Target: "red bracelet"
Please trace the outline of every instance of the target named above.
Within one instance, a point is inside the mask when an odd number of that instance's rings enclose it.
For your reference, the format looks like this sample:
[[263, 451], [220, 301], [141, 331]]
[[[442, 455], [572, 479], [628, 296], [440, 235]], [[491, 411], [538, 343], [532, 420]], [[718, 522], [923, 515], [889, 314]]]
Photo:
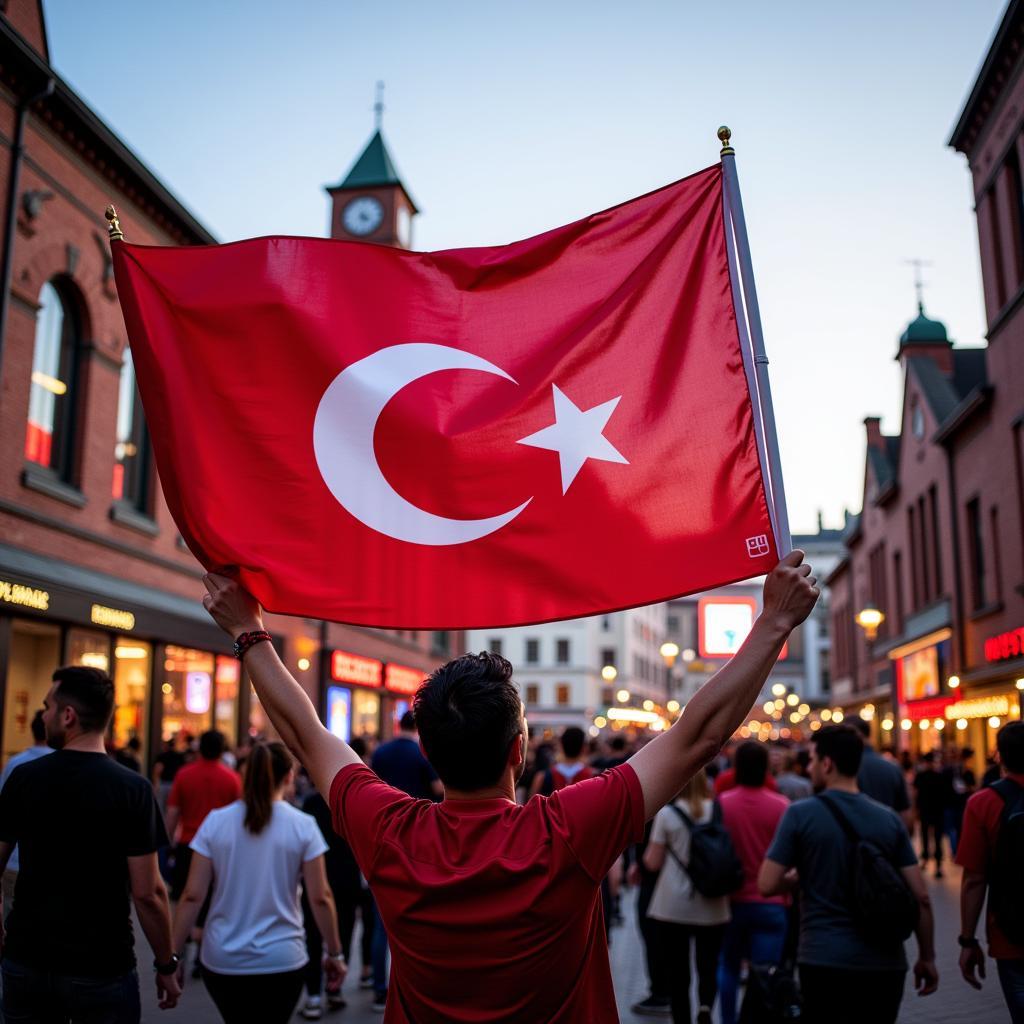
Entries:
[[242, 660], [246, 652], [256, 644], [265, 641], [272, 641], [271, 634], [265, 630], [258, 630], [254, 631], [244, 632], [238, 636], [234, 642], [233, 647], [234, 654], [237, 659]]

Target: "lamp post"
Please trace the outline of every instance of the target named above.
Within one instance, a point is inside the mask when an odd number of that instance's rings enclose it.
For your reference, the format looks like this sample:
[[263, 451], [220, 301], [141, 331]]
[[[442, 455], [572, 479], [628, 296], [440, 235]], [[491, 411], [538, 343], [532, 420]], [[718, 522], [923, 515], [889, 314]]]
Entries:
[[[879, 627], [885, 620], [885, 614], [872, 603], [868, 602], [855, 616], [855, 622], [864, 631], [865, 639], [869, 644], [874, 642], [877, 637]], [[898, 698], [895, 689], [894, 681], [891, 696], [894, 714], [897, 709]]]

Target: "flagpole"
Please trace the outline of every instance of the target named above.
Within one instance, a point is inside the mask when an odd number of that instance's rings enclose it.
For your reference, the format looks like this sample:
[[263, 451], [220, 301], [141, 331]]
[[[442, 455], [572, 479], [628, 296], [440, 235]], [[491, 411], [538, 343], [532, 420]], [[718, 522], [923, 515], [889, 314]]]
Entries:
[[[767, 457], [770, 512], [779, 556], [783, 557], [792, 550], [792, 544], [775, 419], [768, 370], [768, 359], [766, 354], [751, 257], [730, 129], [722, 125], [717, 134], [722, 144], [721, 155], [725, 205], [728, 213], [727, 240], [729, 251], [737, 318], [741, 323], [741, 347], [747, 348], [743, 355], [749, 385], [751, 381], [749, 358], [751, 350], [753, 355], [752, 377], [757, 390], [751, 392], [752, 401], [756, 401], [755, 418], [755, 431]], [[738, 262], [743, 291], [741, 301], [736, 279], [734, 262]], [[744, 337], [749, 326], [749, 343]]]
[[108, 222], [108, 229], [109, 243], [118, 240], [123, 240], [124, 236], [121, 228], [116, 210], [113, 205], [108, 205], [105, 210], [105, 217]]

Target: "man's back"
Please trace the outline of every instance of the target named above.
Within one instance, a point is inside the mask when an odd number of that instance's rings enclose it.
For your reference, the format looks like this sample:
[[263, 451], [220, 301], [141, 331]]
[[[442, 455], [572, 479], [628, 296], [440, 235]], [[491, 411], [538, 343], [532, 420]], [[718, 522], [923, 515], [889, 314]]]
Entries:
[[167, 841], [150, 783], [100, 753], [61, 750], [15, 769], [0, 793], [0, 840], [19, 842], [21, 861], [13, 909], [7, 923], [8, 935], [4, 954], [14, 961], [58, 973], [81, 976], [110, 976], [130, 971], [134, 965], [132, 924], [130, 919], [127, 857], [152, 853]]
[[602, 1024], [617, 1021], [602, 919], [600, 881], [625, 846], [643, 836], [643, 798], [635, 772], [627, 765], [520, 806], [503, 797], [429, 804], [414, 801], [380, 782], [360, 764], [341, 769], [332, 786], [330, 803], [336, 828], [346, 836], [374, 893], [391, 941], [393, 969], [385, 1020], [390, 1024], [433, 1021], [516, 1022], [523, 1024]]
[[218, 760], [200, 758], [194, 762], [181, 768], [176, 774], [168, 801], [168, 807], [179, 807], [181, 814], [181, 827], [180, 842], [186, 844], [190, 842], [209, 813], [238, 799], [241, 794], [241, 783], [238, 775]]
[[780, 864], [795, 866], [799, 875], [801, 923], [798, 962], [817, 966], [871, 970], [906, 970], [906, 961], [901, 940], [872, 945], [862, 938], [855, 927], [850, 900], [852, 889], [851, 843], [822, 799], [831, 800], [864, 839], [872, 840], [897, 868], [917, 863], [906, 829], [895, 812], [861, 794], [829, 789], [826, 796], [797, 802], [788, 808], [766, 857]]
[[909, 810], [909, 799], [903, 774], [898, 765], [882, 757], [869, 746], [865, 746], [857, 779], [858, 787], [861, 793], [897, 812]]
[[438, 777], [420, 750], [417, 741], [408, 736], [399, 736], [380, 746], [374, 753], [371, 766], [374, 772], [386, 783], [417, 799], [429, 799], [432, 794], [431, 784]]
[[784, 903], [785, 896], [762, 897], [757, 887], [757, 874], [778, 825], [789, 804], [786, 798], [765, 788], [740, 785], [728, 790], [719, 797], [723, 815], [723, 821], [743, 866], [744, 880], [742, 887], [731, 896], [735, 902], [757, 902]]

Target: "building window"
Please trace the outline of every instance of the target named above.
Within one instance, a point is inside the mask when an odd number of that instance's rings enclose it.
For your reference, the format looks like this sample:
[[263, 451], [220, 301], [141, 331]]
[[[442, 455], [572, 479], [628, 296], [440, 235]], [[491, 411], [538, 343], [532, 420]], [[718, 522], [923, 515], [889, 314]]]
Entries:
[[492, 654], [498, 655], [502, 655], [503, 642], [501, 638], [490, 638], [489, 643], [489, 649]]
[[999, 603], [1002, 599], [1001, 567], [998, 509], [995, 505], [990, 508], [990, 521], [992, 552], [992, 565], [993, 599]]
[[140, 513], [149, 514], [151, 509], [149, 438], [137, 385], [131, 351], [126, 347], [120, 375], [114, 469], [112, 487], [112, 497], [127, 504]]
[[932, 556], [934, 583], [934, 594], [936, 598], [942, 594], [942, 572], [941, 549], [939, 526], [937, 493], [935, 485], [930, 485], [928, 493], [928, 500], [932, 547]]
[[669, 635], [674, 635], [678, 633], [680, 628], [680, 621], [678, 615], [668, 615], [666, 622], [666, 630]]
[[449, 655], [451, 646], [451, 635], [449, 631], [432, 631], [431, 638], [431, 651], [436, 654], [443, 655]]
[[534, 638], [530, 638], [525, 641], [525, 661], [529, 664], [537, 664], [540, 659], [540, 644], [539, 639]]
[[58, 283], [52, 281], [44, 284], [39, 297], [39, 309], [37, 313], [25, 448], [25, 456], [28, 461], [51, 468], [62, 480], [70, 482], [73, 472], [75, 403], [78, 356], [81, 335], [79, 323], [73, 304], [63, 295]]
[[[1015, 460], [1017, 499], [1018, 517], [1018, 527], [1020, 535], [1024, 536], [1024, 418], [1020, 418], [1013, 426], [1013, 436]], [[1024, 545], [1020, 547], [1022, 558], [1021, 579], [1024, 579]]]
[[568, 664], [570, 661], [570, 639], [556, 639], [556, 662], [559, 664]]
[[1022, 175], [1016, 145], [1012, 145], [1006, 159], [1006, 167], [1009, 178], [1010, 207], [1010, 228], [1014, 262], [1014, 287], [1018, 286], [1024, 276], [1024, 257], [1022, 233], [1024, 226], [1024, 194], [1022, 194]]
[[601, 628], [603, 632], [607, 632], [611, 630], [611, 615], [603, 615], [602, 618]]
[[931, 548], [928, 535], [929, 531], [926, 516], [924, 496], [920, 496], [917, 502], [918, 550], [920, 554], [920, 559], [922, 574], [922, 601], [927, 605], [933, 598], [931, 565]]
[[902, 633], [905, 615], [903, 595], [902, 556], [900, 552], [895, 552], [893, 556], [893, 574], [894, 614], [893, 631], [896, 634]]
[[[886, 572], [886, 551], [884, 541], [871, 550], [869, 557], [870, 591], [872, 603], [884, 613], [888, 612], [888, 602]], [[889, 623], [887, 618], [882, 621], [878, 631], [879, 638], [886, 639], [889, 632]]]
[[606, 648], [601, 650], [601, 667], [610, 666], [615, 667], [617, 666], [616, 655], [616, 650], [612, 648]]
[[908, 523], [907, 532], [910, 549], [909, 553], [910, 557], [911, 605], [914, 610], [920, 607], [921, 603], [919, 580], [919, 557], [916, 532], [915, 511], [912, 505], [907, 508]]
[[990, 187], [986, 195], [993, 256], [995, 265], [997, 310], [1001, 310], [1007, 300], [1007, 294], [1004, 271], [1000, 224], [995, 189]]
[[529, 706], [536, 706], [539, 702], [539, 685], [535, 683], [528, 683], [525, 688], [525, 703]]
[[978, 498], [974, 498], [966, 504], [968, 554], [972, 602], [975, 609], [983, 607], [985, 600], [986, 584], [981, 512]]
[[556, 687], [556, 704], [560, 707], [566, 707], [570, 705], [571, 701], [571, 689], [569, 684], [565, 683], [559, 683]]

